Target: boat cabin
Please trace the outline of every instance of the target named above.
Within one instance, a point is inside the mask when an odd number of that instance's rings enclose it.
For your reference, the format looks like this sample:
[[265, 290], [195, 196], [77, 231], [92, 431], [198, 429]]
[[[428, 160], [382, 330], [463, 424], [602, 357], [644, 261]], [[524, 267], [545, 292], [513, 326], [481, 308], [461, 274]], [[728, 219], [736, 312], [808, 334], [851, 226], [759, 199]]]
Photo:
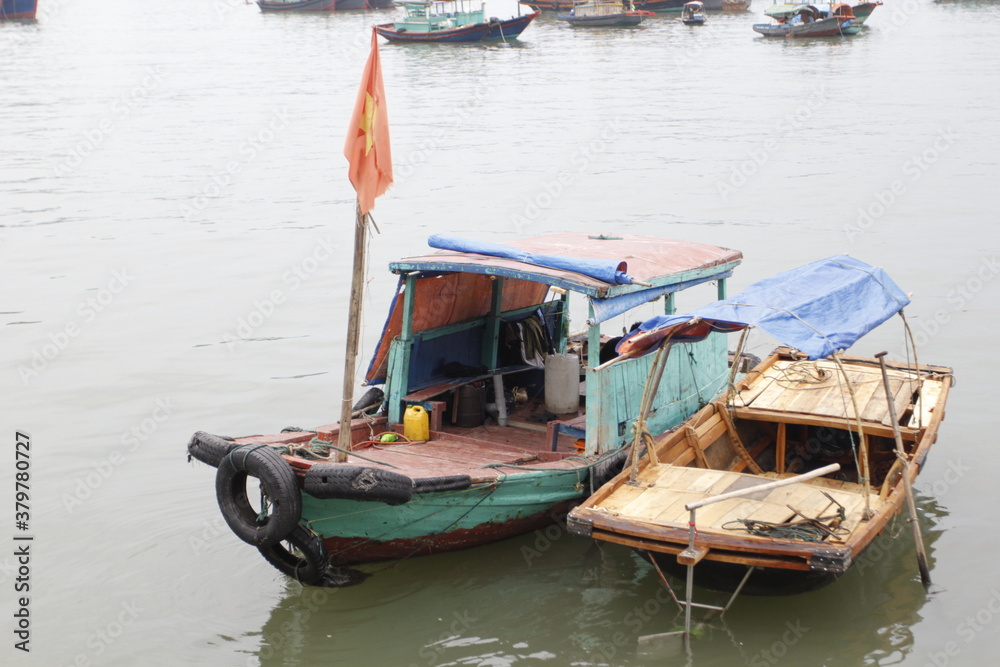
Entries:
[[[489, 256], [480, 244], [468, 242], [468, 250], [452, 249], [390, 263], [390, 270], [401, 277], [384, 330], [366, 375], [366, 384], [385, 384], [388, 426], [402, 424], [408, 406], [421, 405], [430, 415], [430, 431], [523, 441], [534, 431], [546, 449], [562, 451], [575, 445], [587, 455], [603, 454], [631, 441], [653, 355], [607, 362], [616, 355], [610, 336], [602, 335], [601, 323], [661, 297], [667, 314], [674, 311], [674, 293], [714, 280], [719, 298], [725, 297], [726, 280], [743, 257], [738, 251], [692, 242], [641, 236], [594, 237], [574, 232], [520, 240], [501, 247], [516, 253], [511, 257]], [[728, 347], [722, 333], [687, 345], [673, 354], [646, 423], [652, 433], [662, 433], [711, 401], [724, 386], [728, 375]], [[617, 283], [614, 278], [586, 276], [577, 265], [601, 261], [621, 268], [632, 282]], [[570, 335], [570, 299], [586, 300], [588, 317], [585, 330]], [[493, 404], [491, 424], [484, 423], [483, 406]], [[538, 256], [556, 261], [547, 265], [533, 263]], [[564, 407], [551, 409], [557, 394]]]
[[404, 9], [404, 18], [394, 22], [395, 29], [401, 31], [425, 32], [429, 31], [453, 29], [457, 27], [485, 22], [485, 10], [482, 0], [410, 0], [400, 3]]

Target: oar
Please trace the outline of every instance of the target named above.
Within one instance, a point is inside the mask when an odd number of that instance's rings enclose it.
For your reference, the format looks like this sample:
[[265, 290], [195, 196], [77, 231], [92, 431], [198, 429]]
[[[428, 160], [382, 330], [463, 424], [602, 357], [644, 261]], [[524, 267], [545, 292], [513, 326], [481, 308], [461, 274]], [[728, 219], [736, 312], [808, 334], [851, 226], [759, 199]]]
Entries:
[[918, 562], [922, 583], [926, 588], [931, 583], [928, 565], [917, 514], [909, 472], [909, 461], [904, 450], [894, 403], [884, 357], [888, 353], [884, 351], [874, 355], [879, 361], [895, 439], [896, 449], [902, 465], [902, 477], [906, 494], [910, 520], [913, 530]]

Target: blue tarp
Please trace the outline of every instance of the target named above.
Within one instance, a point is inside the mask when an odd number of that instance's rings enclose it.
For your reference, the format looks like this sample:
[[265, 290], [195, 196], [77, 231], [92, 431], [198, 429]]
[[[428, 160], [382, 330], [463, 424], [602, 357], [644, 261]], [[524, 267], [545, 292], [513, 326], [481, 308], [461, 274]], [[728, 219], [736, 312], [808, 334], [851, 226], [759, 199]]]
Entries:
[[784, 344], [808, 354], [810, 359], [818, 359], [849, 348], [864, 335], [910, 303], [909, 299], [883, 270], [846, 255], [838, 255], [759, 281], [737, 295], [684, 314], [658, 316], [647, 321], [619, 343], [618, 348], [628, 347], [629, 339], [650, 331], [665, 331], [697, 318], [710, 325], [693, 328], [689, 333], [680, 326], [671, 340], [684, 341], [703, 339], [709, 331], [736, 331], [748, 326], [757, 326]]
[[431, 235], [427, 241], [430, 246], [439, 249], [480, 254], [514, 260], [538, 266], [570, 271], [588, 276], [609, 284], [631, 284], [634, 280], [625, 273], [627, 267], [624, 261], [573, 258], [553, 255], [545, 255], [527, 252], [510, 246], [441, 235]]

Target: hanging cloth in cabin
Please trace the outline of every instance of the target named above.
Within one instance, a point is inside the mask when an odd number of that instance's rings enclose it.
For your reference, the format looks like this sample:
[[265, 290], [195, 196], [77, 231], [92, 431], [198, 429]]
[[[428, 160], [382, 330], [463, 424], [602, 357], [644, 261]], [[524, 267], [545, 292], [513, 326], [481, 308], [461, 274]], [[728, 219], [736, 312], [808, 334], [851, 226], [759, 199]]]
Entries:
[[750, 326], [757, 326], [781, 342], [805, 353], [812, 359], [819, 359], [849, 348], [864, 335], [909, 304], [909, 298], [883, 270], [846, 255], [838, 255], [791, 270], [757, 282], [735, 296], [684, 314], [658, 316], [643, 322], [639, 329], [625, 337], [616, 348], [619, 353], [643, 354], [653, 350], [669, 335], [674, 342], [701, 341], [712, 331], [731, 332]]
[[626, 273], [627, 263], [622, 261], [575, 258], [556, 255], [547, 255], [528, 252], [507, 245], [476, 241], [455, 237], [440, 235], [433, 235], [428, 238], [428, 245], [439, 249], [478, 254], [514, 260], [537, 266], [569, 271], [588, 276], [609, 284], [631, 284], [634, 279]]

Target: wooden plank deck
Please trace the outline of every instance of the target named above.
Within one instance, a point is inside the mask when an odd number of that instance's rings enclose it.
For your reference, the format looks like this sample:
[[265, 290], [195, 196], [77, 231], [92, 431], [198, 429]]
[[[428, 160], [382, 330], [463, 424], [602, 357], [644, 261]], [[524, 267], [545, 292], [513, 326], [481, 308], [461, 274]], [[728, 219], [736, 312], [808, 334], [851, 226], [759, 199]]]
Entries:
[[[737, 404], [756, 409], [813, 415], [851, 420], [855, 420], [855, 401], [863, 421], [892, 426], [880, 369], [877, 367], [845, 364], [846, 373], [855, 394], [853, 402], [842, 372], [833, 361], [778, 360], [762, 374], [751, 377], [749, 387], [737, 393]], [[904, 413], [918, 384], [912, 373], [889, 368], [888, 373], [891, 392], [897, 416]]]
[[[687, 527], [690, 512], [684, 508], [686, 504], [731, 491], [756, 486], [788, 476], [758, 476], [741, 473], [666, 465], [644, 469], [640, 486], [622, 485], [600, 503], [601, 510], [624, 519], [648, 524]], [[723, 529], [724, 524], [741, 519], [779, 523], [795, 520], [795, 514], [789, 506], [811, 518], [836, 514], [837, 506], [824, 495], [824, 491], [845, 507], [847, 519], [844, 526], [852, 530], [859, 524], [865, 507], [862, 487], [856, 484], [820, 478], [799, 484], [785, 486], [719, 502], [699, 509], [696, 514], [697, 531], [732, 535], [734, 531]], [[882, 503], [874, 493], [870, 498], [872, 509], [876, 510]]]

